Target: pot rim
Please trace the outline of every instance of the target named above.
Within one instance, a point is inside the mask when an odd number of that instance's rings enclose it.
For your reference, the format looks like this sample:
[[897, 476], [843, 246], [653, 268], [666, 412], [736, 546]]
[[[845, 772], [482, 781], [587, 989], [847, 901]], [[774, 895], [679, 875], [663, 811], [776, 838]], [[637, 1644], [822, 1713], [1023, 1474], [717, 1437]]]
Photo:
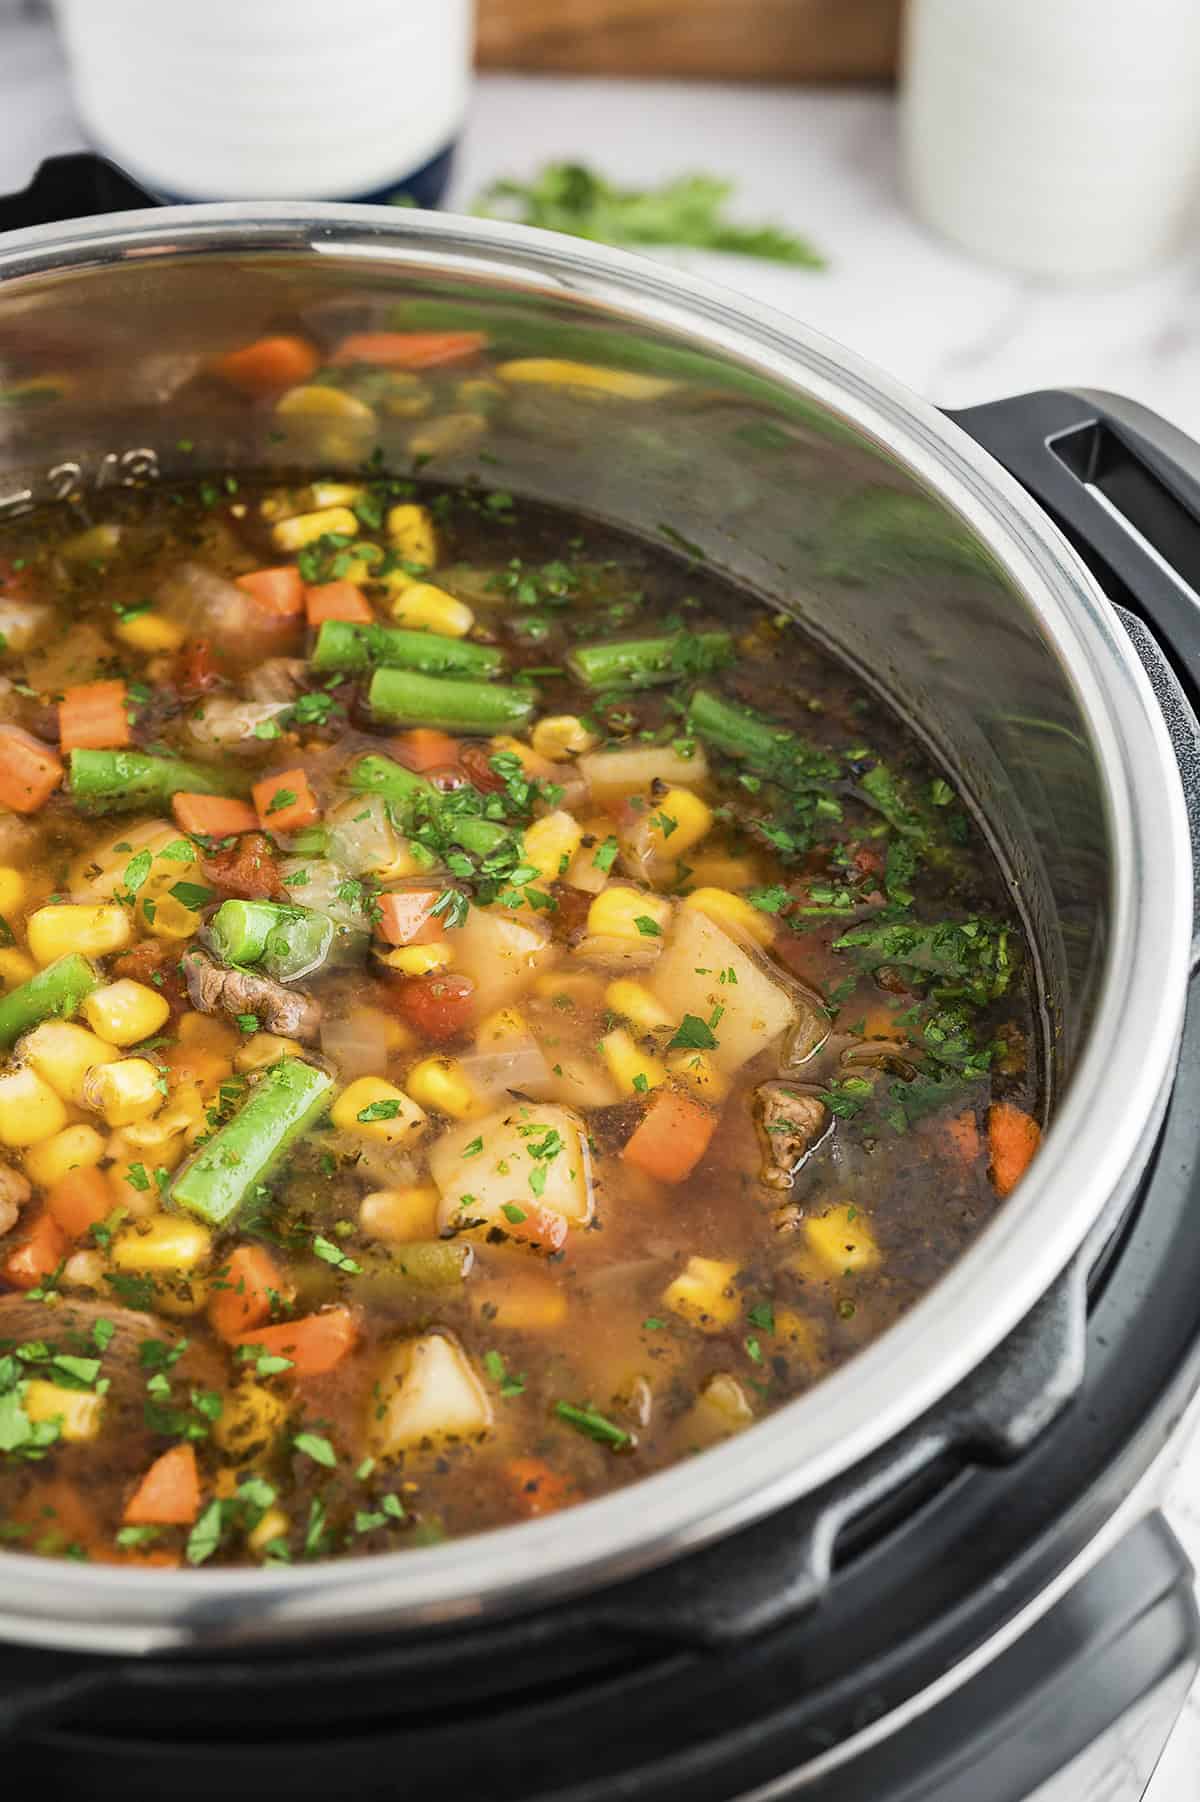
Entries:
[[1113, 852], [1112, 926], [1092, 1030], [1029, 1175], [949, 1272], [890, 1329], [836, 1372], [731, 1441], [688, 1463], [685, 1482], [676, 1466], [558, 1515], [480, 1533], [442, 1546], [274, 1570], [167, 1572], [68, 1565], [5, 1550], [0, 1633], [34, 1644], [134, 1653], [460, 1621], [524, 1610], [639, 1573], [731, 1532], [843, 1475], [922, 1416], [1000, 1344], [1072, 1259], [1112, 1198], [1128, 1186], [1169, 1089], [1183, 1016], [1193, 913], [1189, 826], [1175, 755], [1148, 680], [1118, 620], [1087, 569], [1035, 501], [959, 428], [888, 375], [799, 322], [724, 287], [618, 250], [502, 222], [357, 206], [283, 202], [210, 205], [111, 215], [0, 236], [0, 281], [34, 280], [148, 257], [292, 253], [389, 263], [398, 269], [476, 273], [672, 332], [811, 398], [895, 457], [971, 529], [1004, 569], [1072, 683], [1103, 780]]

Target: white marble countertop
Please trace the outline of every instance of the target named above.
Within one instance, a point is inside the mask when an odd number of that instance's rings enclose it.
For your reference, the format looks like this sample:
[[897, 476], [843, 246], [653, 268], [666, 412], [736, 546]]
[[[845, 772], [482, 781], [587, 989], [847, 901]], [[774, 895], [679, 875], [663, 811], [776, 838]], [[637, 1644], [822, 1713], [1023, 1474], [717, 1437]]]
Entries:
[[[490, 77], [479, 83], [449, 202], [464, 209], [485, 183], [502, 174], [528, 175], [548, 159], [584, 160], [633, 185], [696, 169], [724, 174], [738, 183], [737, 206], [746, 219], [772, 218], [810, 236], [830, 262], [820, 274], [700, 253], [668, 253], [670, 259], [792, 313], [870, 358], [936, 402], [953, 407], [1047, 386], [1093, 386], [1125, 392], [1200, 436], [1200, 249], [1133, 282], [1064, 288], [985, 267], [918, 228], [903, 206], [895, 169], [895, 102], [885, 93]], [[0, 193], [23, 187], [43, 156], [83, 145], [50, 26], [0, 0]], [[1195, 1694], [1149, 1791], [1149, 1802], [1195, 1802], [1200, 1794], [1200, 1703]], [[1174, 1490], [1170, 1518], [1200, 1565], [1200, 1447], [1183, 1465]]]

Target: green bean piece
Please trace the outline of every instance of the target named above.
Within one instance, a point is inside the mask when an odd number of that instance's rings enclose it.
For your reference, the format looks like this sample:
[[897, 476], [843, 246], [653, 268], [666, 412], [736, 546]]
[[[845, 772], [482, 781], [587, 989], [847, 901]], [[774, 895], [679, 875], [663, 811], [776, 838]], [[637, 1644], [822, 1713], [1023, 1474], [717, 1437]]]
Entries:
[[405, 1243], [384, 1254], [370, 1256], [365, 1263], [361, 1282], [383, 1294], [402, 1293], [405, 1288], [436, 1289], [461, 1285], [470, 1269], [474, 1258], [474, 1248], [462, 1240], [431, 1240]]
[[502, 669], [503, 654], [495, 648], [419, 631], [340, 621], [326, 621], [320, 627], [308, 662], [317, 673], [336, 672], [360, 673], [380, 667], [399, 668], [430, 674], [458, 674], [485, 679]]
[[456, 843], [468, 852], [478, 857], [487, 857], [510, 837], [510, 829], [498, 823], [469, 816], [447, 818], [443, 821], [448, 840]]
[[[278, 982], [296, 982], [324, 965], [329, 958], [335, 938], [335, 925], [329, 917], [312, 910], [284, 911], [284, 917], [275, 924], [267, 935], [262, 962], [264, 973]], [[356, 940], [363, 935], [353, 934]]]
[[230, 1226], [243, 1205], [300, 1136], [324, 1113], [330, 1102], [334, 1085], [332, 1076], [299, 1059], [286, 1058], [264, 1071], [236, 1116], [209, 1138], [176, 1174], [167, 1193], [172, 1202], [215, 1228]]
[[167, 808], [176, 792], [244, 796], [249, 790], [249, 779], [239, 771], [136, 751], [77, 749], [69, 753], [67, 789], [80, 811], [91, 814], [131, 812], [148, 807]]
[[701, 689], [694, 692], [689, 705], [687, 722], [691, 731], [729, 756], [743, 760], [760, 769], [767, 770], [777, 765], [799, 742], [792, 733], [774, 726], [750, 712], [725, 701], [710, 691]]
[[27, 981], [0, 999], [0, 1046], [9, 1047], [24, 1033], [49, 1017], [71, 1018], [85, 997], [100, 985], [101, 980], [89, 961], [79, 953], [65, 955], [39, 971]]
[[263, 957], [269, 933], [292, 911], [277, 904], [250, 900], [231, 899], [223, 902], [208, 922], [205, 937], [216, 955], [226, 964], [241, 965], [255, 964]]
[[565, 658], [571, 673], [589, 689], [600, 690], [621, 685], [642, 686], [662, 683], [723, 668], [734, 660], [733, 639], [728, 631], [714, 630], [575, 646]]
[[378, 793], [389, 803], [407, 805], [419, 796], [431, 796], [436, 792], [430, 783], [394, 760], [380, 754], [368, 754], [358, 758], [343, 778], [346, 786], [357, 792]]
[[525, 725], [536, 709], [538, 697], [532, 686], [517, 686], [434, 677], [400, 669], [380, 669], [373, 675], [367, 699], [375, 718], [387, 724], [435, 727], [449, 731], [487, 733]]

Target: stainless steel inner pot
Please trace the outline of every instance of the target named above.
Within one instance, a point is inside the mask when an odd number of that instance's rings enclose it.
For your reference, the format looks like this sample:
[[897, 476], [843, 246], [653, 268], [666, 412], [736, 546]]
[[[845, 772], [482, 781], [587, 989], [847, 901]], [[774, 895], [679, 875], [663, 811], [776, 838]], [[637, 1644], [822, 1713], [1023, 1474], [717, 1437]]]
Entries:
[[[477, 455], [437, 459], [432, 475], [474, 479], [580, 510], [696, 554], [789, 611], [885, 690], [955, 774], [1014, 880], [1043, 972], [1052, 1126], [1032, 1171], [970, 1252], [900, 1324], [828, 1380], [730, 1443], [628, 1489], [561, 1515], [424, 1550], [276, 1571], [170, 1573], [64, 1565], [7, 1551], [0, 1555], [0, 1634], [43, 1644], [134, 1651], [453, 1620], [536, 1605], [656, 1565], [818, 1488], [897, 1436], [982, 1361], [1046, 1291], [1108, 1206], [1131, 1190], [1169, 1090], [1182, 1019], [1192, 917], [1188, 824], [1175, 759], [1148, 682], [1115, 614], [1049, 519], [971, 440], [904, 388], [799, 324], [723, 290], [634, 257], [519, 227], [370, 208], [265, 203], [124, 214], [0, 237], [0, 359], [10, 379], [41, 378], [41, 405], [0, 408], [0, 518], [40, 500], [152, 474], [294, 466], [305, 451], [267, 416], [175, 399], [202, 359], [270, 329], [479, 324], [513, 355], [569, 357], [659, 375], [675, 384], [660, 403], [605, 401], [577, 389], [511, 407]], [[309, 461], [357, 467], [366, 446], [343, 440], [309, 448]]]

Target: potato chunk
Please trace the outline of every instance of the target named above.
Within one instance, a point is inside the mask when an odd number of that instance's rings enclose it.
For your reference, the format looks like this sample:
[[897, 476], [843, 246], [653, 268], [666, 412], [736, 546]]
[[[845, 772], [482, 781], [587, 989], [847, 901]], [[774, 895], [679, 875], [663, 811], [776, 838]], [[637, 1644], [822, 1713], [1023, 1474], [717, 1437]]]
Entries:
[[760, 960], [702, 912], [685, 906], [678, 912], [669, 942], [647, 982], [664, 1008], [679, 1020], [686, 1012], [708, 1024], [720, 1010], [711, 1029], [718, 1043], [709, 1051], [717, 1068], [730, 1073], [772, 1044], [799, 1019], [799, 1008], [784, 983], [773, 980]]
[[408, 1448], [449, 1438], [463, 1438], [483, 1433], [493, 1424], [490, 1398], [461, 1346], [449, 1334], [435, 1331], [393, 1345], [386, 1353], [373, 1388], [368, 1414], [367, 1441], [374, 1456], [390, 1457]]
[[501, 907], [483, 908], [472, 905], [462, 926], [451, 930], [447, 939], [454, 953], [454, 968], [475, 983], [475, 1003], [480, 1014], [486, 1014], [516, 999], [530, 984], [538, 971], [553, 954], [547, 928], [539, 922]]
[[505, 1228], [505, 1206], [539, 1206], [562, 1216], [573, 1225], [586, 1225], [593, 1210], [593, 1180], [586, 1128], [581, 1118], [568, 1107], [550, 1104], [515, 1103], [448, 1131], [432, 1148], [429, 1169], [442, 1195], [438, 1225], [444, 1232], [465, 1218], [492, 1222]]

